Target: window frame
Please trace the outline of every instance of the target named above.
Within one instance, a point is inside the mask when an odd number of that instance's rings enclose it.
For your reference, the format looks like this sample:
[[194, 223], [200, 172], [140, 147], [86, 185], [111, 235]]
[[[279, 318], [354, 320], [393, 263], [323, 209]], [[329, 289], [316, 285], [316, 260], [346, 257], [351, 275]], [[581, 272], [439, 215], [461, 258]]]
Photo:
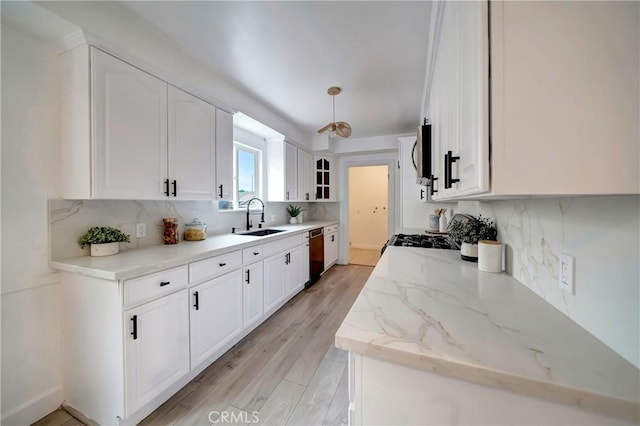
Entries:
[[[246, 205], [242, 206], [240, 205], [239, 194], [239, 163], [238, 165], [239, 157], [238, 152], [239, 150], [254, 154], [255, 158], [254, 165], [254, 172], [255, 180], [254, 184], [256, 196], [258, 198], [263, 199], [263, 181], [262, 177], [263, 159], [263, 151], [260, 149], [250, 145], [234, 140], [233, 145], [233, 196], [234, 210], [242, 211], [246, 211]], [[260, 210], [261, 206], [257, 203], [253, 203], [253, 207], [249, 210]]]

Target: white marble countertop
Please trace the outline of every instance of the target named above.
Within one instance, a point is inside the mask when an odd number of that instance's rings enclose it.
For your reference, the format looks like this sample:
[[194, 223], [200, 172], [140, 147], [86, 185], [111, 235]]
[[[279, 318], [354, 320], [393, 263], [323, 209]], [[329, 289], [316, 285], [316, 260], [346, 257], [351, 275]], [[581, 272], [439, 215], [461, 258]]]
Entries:
[[284, 232], [261, 237], [236, 234], [230, 234], [210, 236], [205, 240], [199, 241], [181, 241], [174, 245], [159, 245], [138, 249], [134, 249], [123, 251], [116, 255], [101, 257], [85, 256], [61, 260], [50, 261], [50, 266], [55, 269], [70, 272], [78, 273], [108, 280], [118, 280], [131, 278], [174, 267], [247, 247], [272, 241], [313, 229], [338, 223], [337, 221], [310, 221], [302, 224], [271, 226], [266, 228], [284, 230]]
[[525, 395], [580, 407], [596, 412], [638, 422], [640, 417], [640, 373], [638, 369], [509, 275], [479, 272], [476, 264], [462, 261], [458, 251], [399, 247], [388, 247], [336, 334], [336, 346], [356, 353]]

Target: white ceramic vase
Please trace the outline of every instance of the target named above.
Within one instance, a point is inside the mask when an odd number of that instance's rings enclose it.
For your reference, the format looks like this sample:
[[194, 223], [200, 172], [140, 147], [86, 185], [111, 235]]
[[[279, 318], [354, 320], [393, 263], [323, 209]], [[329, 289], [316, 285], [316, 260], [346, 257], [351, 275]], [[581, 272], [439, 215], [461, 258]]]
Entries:
[[478, 260], [478, 245], [476, 244], [467, 243], [463, 242], [461, 246], [461, 258], [466, 261], [477, 262]]
[[291, 217], [289, 222], [291, 223], [289, 224], [297, 224], [298, 222], [296, 217]]
[[96, 244], [91, 244], [90, 246], [91, 252], [91, 256], [96, 257], [103, 256], [107, 256], [117, 254], [119, 251], [119, 242], [110, 242], [112, 243]]

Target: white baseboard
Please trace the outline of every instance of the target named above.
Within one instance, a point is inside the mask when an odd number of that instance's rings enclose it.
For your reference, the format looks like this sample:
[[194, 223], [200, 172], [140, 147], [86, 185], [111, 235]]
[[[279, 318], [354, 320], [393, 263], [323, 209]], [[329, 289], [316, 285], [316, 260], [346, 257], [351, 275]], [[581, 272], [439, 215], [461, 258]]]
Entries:
[[51, 389], [44, 393], [30, 400], [7, 412], [2, 414], [1, 422], [3, 426], [10, 426], [14, 425], [19, 426], [32, 424], [60, 407], [64, 399], [64, 394], [62, 386]]
[[351, 248], [358, 249], [380, 250], [381, 250], [384, 244], [385, 243], [378, 245], [367, 245], [353, 244], [349, 247]]

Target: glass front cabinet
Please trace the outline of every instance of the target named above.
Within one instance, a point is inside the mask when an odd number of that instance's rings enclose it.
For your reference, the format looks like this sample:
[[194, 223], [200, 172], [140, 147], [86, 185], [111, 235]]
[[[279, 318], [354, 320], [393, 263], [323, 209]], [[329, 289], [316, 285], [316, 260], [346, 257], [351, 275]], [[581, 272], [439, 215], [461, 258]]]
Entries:
[[315, 178], [314, 182], [315, 192], [315, 200], [320, 201], [336, 201], [335, 171], [334, 170], [335, 166], [333, 157], [327, 156], [315, 156]]

